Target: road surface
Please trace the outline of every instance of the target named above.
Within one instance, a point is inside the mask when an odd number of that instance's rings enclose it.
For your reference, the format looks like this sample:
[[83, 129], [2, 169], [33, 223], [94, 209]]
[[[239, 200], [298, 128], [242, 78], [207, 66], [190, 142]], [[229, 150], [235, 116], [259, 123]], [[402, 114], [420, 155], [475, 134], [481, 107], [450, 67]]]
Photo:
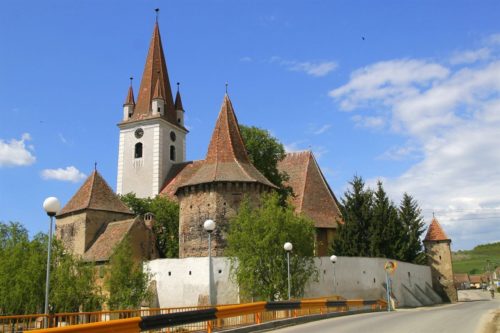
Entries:
[[381, 332], [386, 333], [420, 333], [424, 332], [433, 333], [475, 333], [477, 328], [482, 326], [481, 320], [489, 311], [500, 308], [500, 298], [497, 293], [495, 300], [488, 299], [489, 293], [478, 291], [468, 292], [466, 299], [472, 299], [466, 302], [430, 307], [411, 309], [403, 309], [389, 313], [385, 312], [381, 313], [363, 314], [323, 320], [276, 330], [275, 333], [294, 333], [303, 332], [310, 333], [323, 332], [346, 333], [360, 333], [364, 332], [375, 333]]

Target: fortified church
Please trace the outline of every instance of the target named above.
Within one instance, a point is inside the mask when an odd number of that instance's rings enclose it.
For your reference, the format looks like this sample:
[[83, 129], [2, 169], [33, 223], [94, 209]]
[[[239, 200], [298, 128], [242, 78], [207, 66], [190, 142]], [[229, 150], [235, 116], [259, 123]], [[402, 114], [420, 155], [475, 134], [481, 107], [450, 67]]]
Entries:
[[[226, 245], [224, 232], [231, 217], [235, 215], [243, 197], [247, 196], [252, 204], [257, 205], [261, 194], [278, 188], [254, 167], [246, 151], [232, 103], [226, 92], [221, 107], [204, 160], [186, 161], [186, 141], [188, 133], [184, 123], [185, 112], [178, 86], [174, 101], [167, 69], [158, 23], [155, 23], [137, 98], [131, 84], [125, 99], [122, 118], [118, 126], [120, 131], [118, 153], [117, 194], [135, 193], [140, 198], [153, 197], [157, 195], [165, 196], [178, 202], [180, 207], [179, 232], [179, 257], [206, 257], [208, 247], [207, 234], [203, 229], [203, 222], [208, 219], [216, 220], [217, 226], [212, 238], [213, 255], [222, 256]], [[152, 230], [153, 217], [148, 215], [143, 219], [134, 216], [120, 200], [99, 173], [95, 170], [57, 216], [56, 234], [72, 252], [92, 261], [104, 262], [108, 260], [112, 250], [126, 235], [130, 235], [135, 254], [138, 258], [151, 259], [158, 256]], [[279, 163], [279, 169], [288, 173], [290, 177], [289, 184], [296, 195], [292, 199], [296, 211], [310, 217], [316, 225], [316, 255], [327, 255], [340, 217], [337, 200], [321, 171], [311, 151], [290, 153]]]

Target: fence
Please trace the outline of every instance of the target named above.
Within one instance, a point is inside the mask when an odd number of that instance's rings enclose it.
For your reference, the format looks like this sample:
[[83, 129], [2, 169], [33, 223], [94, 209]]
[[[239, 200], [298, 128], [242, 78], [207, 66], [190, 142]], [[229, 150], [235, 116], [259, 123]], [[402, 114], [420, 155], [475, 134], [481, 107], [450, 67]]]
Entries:
[[144, 331], [155, 332], [206, 332], [210, 333], [219, 330], [256, 324], [283, 319], [292, 318], [316, 314], [324, 314], [334, 312], [344, 312], [350, 310], [358, 310], [379, 311], [386, 308], [387, 304], [384, 300], [346, 300], [310, 299], [308, 300], [276, 302], [257, 302], [245, 304], [210, 307], [201, 309], [172, 312], [164, 314], [149, 315], [111, 321], [45, 329], [37, 331], [41, 333], [86, 332], [104, 333], [113, 332], [135, 333]]

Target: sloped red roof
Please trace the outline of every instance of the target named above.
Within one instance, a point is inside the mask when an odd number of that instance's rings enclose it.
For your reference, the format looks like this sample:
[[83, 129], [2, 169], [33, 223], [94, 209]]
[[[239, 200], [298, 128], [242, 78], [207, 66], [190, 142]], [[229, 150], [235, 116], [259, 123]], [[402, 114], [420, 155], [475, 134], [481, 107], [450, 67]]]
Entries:
[[341, 215], [337, 200], [320, 169], [311, 151], [304, 151], [300, 152], [288, 153], [284, 159], [278, 163], [278, 169], [287, 173], [290, 178], [286, 185], [292, 186], [295, 196], [291, 200], [298, 213], [303, 213], [314, 221], [315, 227], [322, 228], [336, 228], [338, 222], [342, 223]]
[[260, 183], [273, 188], [277, 187], [272, 183], [255, 168], [248, 157], [244, 143], [240, 133], [239, 127], [232, 104], [226, 93], [221, 108], [212, 136], [205, 159], [197, 171], [187, 180], [178, 186], [180, 187], [215, 182], [249, 182]]
[[179, 91], [177, 91], [175, 101], [175, 108], [176, 110], [180, 110], [184, 111], [184, 108], [183, 108], [181, 96]]
[[199, 169], [203, 162], [202, 159], [198, 161], [191, 161], [180, 163], [174, 164], [169, 171], [163, 188], [159, 194], [165, 196], [172, 200], [177, 201], [176, 193], [178, 188], [188, 181], [198, 169]]
[[470, 276], [466, 273], [456, 273], [458, 274], [454, 274], [454, 281], [457, 283], [463, 283], [470, 282], [469, 277]]
[[130, 119], [132, 121], [152, 117], [151, 108], [151, 103], [154, 96], [154, 90], [158, 81], [158, 94], [164, 98], [165, 102], [165, 112], [163, 117], [168, 121], [174, 124], [177, 124], [172, 94], [160, 34], [158, 23], [156, 23], [154, 29], [146, 61], [136, 104], [133, 115]]
[[116, 245], [120, 243], [129, 232], [133, 225], [139, 218], [138, 216], [137, 218], [114, 222], [111, 222], [106, 225], [106, 229], [102, 232], [94, 243], [83, 255], [83, 259], [87, 261], [108, 261]]
[[128, 91], [126, 99], [124, 103], [124, 105], [135, 105], [135, 101], [134, 96], [132, 85], [130, 85]]
[[476, 274], [472, 275], [469, 275], [470, 283], [479, 283], [484, 282], [486, 281], [482, 275], [480, 274]]
[[80, 188], [58, 214], [58, 217], [62, 216], [66, 214], [86, 209], [100, 210], [133, 214], [129, 209], [118, 197], [98, 172], [95, 170], [86, 180]]
[[436, 218], [434, 217], [428, 229], [426, 236], [425, 235], [424, 241], [433, 241], [450, 240], [444, 231]]

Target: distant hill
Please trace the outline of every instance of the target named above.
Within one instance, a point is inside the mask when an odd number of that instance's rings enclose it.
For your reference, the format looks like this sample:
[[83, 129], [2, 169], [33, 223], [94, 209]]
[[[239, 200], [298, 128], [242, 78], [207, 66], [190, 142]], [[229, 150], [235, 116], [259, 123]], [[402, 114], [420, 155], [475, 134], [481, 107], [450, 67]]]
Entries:
[[480, 245], [477, 245], [473, 250], [452, 252], [453, 266], [454, 273], [462, 273], [477, 274], [485, 272], [487, 269], [487, 260], [490, 260], [491, 264], [490, 268], [494, 268], [500, 266], [500, 242]]

